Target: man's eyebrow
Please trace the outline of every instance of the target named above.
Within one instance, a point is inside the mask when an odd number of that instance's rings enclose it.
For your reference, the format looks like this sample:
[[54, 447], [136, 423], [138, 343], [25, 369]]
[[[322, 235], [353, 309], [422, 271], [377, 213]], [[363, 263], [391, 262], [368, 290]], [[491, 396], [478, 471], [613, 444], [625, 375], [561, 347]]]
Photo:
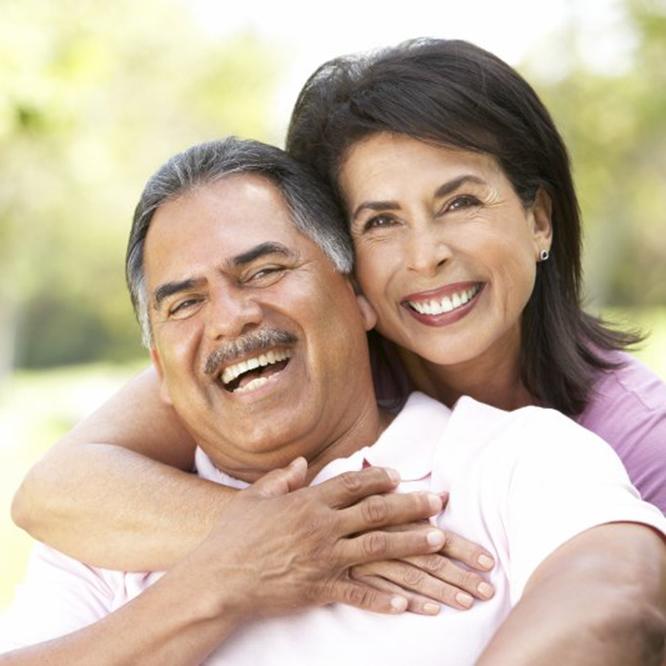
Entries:
[[[435, 197], [440, 198], [456, 190], [462, 185], [467, 182], [471, 182], [483, 185], [487, 183], [481, 178], [472, 174], [464, 174], [442, 184], [435, 192]], [[352, 216], [352, 220], [356, 219], [360, 213], [364, 210], [380, 211], [385, 210], [396, 210], [401, 207], [397, 201], [386, 200], [382, 201], [367, 201], [360, 204], [355, 210]]]
[[[255, 246], [247, 251], [233, 257], [229, 262], [236, 267], [240, 267], [266, 255], [276, 254], [287, 257], [296, 257], [295, 253], [284, 245], [276, 242], [265, 242]], [[157, 309], [165, 298], [177, 293], [189, 290], [200, 285], [204, 282], [203, 278], [188, 278], [183, 280], [164, 283], [155, 289], [154, 294], [154, 307]]]
[[295, 253], [283, 244], [276, 242], [265, 242], [255, 246], [247, 251], [233, 257], [230, 263], [236, 267], [241, 267], [252, 262], [257, 259], [267, 255], [276, 254], [287, 257], [296, 257]]
[[166, 298], [174, 294], [191, 289], [202, 284], [203, 280], [201, 279], [189, 278], [180, 281], [176, 281], [165, 283], [156, 288], [154, 292], [154, 305], [155, 309], [158, 309], [162, 301]]

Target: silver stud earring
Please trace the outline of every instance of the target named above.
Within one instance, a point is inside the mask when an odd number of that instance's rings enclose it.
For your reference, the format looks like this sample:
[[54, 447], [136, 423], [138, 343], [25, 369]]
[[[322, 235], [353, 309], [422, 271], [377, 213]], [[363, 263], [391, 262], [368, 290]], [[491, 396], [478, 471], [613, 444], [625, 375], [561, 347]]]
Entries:
[[547, 261], [550, 255], [549, 250], [545, 249], [540, 250], [539, 259], [542, 262]]

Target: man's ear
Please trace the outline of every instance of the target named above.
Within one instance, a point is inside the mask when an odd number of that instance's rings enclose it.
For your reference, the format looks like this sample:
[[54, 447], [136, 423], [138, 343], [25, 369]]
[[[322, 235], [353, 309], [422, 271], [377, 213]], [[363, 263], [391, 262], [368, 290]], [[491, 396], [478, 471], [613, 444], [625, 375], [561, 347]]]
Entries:
[[549, 195], [542, 186], [537, 192], [534, 202], [530, 209], [530, 215], [531, 229], [536, 251], [537, 258], [542, 250], [550, 250], [552, 242], [552, 201]]
[[373, 307], [363, 294], [356, 294], [357, 303], [359, 307], [366, 331], [370, 331], [376, 325], [377, 319], [376, 313]]
[[160, 354], [156, 347], [152, 346], [149, 351], [152, 363], [157, 373], [160, 384], [160, 397], [162, 401], [169, 405], [173, 406], [172, 402], [166, 383], [162, 364]]

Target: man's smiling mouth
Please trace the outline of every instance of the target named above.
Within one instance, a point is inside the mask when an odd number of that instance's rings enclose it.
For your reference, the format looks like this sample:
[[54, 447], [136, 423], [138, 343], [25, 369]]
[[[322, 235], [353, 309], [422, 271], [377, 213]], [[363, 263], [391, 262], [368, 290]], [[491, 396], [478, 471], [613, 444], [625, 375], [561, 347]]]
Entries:
[[271, 377], [281, 372], [287, 365], [291, 357], [291, 351], [286, 349], [273, 349], [242, 360], [224, 368], [218, 378], [225, 390], [234, 393], [240, 393], [249, 392], [257, 389], [270, 381]]

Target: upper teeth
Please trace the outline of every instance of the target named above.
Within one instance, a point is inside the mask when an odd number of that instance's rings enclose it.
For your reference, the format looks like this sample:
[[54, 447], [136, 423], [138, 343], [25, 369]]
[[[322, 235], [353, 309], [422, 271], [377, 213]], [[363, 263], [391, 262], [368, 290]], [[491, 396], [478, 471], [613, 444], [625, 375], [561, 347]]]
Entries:
[[238, 363], [228, 367], [223, 372], [221, 378], [223, 383], [227, 384], [231, 382], [239, 376], [244, 373], [259, 367], [262, 367], [282, 361], [290, 358], [290, 352], [286, 350], [272, 350], [263, 354], [246, 359]]
[[476, 285], [465, 290], [455, 293], [450, 296], [445, 296], [440, 299], [435, 299], [427, 301], [408, 301], [409, 306], [421, 314], [433, 315], [437, 315], [449, 312], [467, 303], [480, 289], [480, 285]]

